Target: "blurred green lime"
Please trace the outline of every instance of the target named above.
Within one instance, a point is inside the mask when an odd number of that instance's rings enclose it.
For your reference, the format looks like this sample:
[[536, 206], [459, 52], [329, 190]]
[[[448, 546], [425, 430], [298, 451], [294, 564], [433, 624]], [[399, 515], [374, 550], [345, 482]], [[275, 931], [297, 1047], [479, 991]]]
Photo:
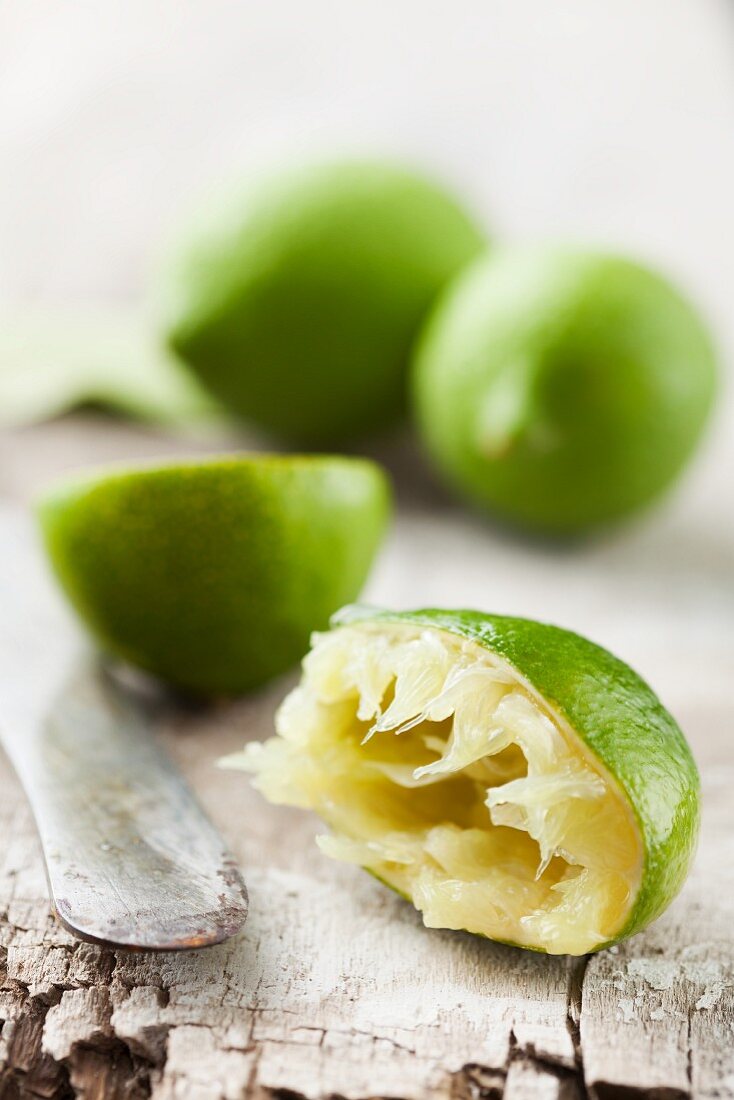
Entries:
[[413, 375], [415, 411], [427, 448], [446, 479], [471, 501], [522, 526], [552, 533], [573, 532], [625, 516], [654, 499], [681, 471], [699, 440], [713, 402], [716, 370], [714, 350], [707, 330], [692, 306], [662, 277], [626, 259], [582, 251], [524, 248], [502, 250], [476, 262], [447, 289], [429, 320], [418, 350]]
[[240, 193], [195, 227], [173, 256], [162, 279], [160, 307], [168, 343], [209, 389], [234, 411], [281, 438], [309, 446], [329, 445], [386, 428], [403, 412], [405, 377], [412, 342], [424, 315], [447, 280], [483, 248], [483, 235], [453, 199], [435, 184], [398, 166], [381, 163], [337, 163], [292, 170]]
[[390, 507], [388, 485], [380, 467], [366, 460], [331, 457], [233, 456], [154, 467], [96, 470], [66, 479], [48, 491], [39, 504], [39, 517], [50, 562], [70, 602], [103, 649], [181, 689], [200, 695], [229, 695], [251, 689], [293, 665], [306, 649], [311, 631], [325, 626], [332, 611], [360, 591], [385, 529]]

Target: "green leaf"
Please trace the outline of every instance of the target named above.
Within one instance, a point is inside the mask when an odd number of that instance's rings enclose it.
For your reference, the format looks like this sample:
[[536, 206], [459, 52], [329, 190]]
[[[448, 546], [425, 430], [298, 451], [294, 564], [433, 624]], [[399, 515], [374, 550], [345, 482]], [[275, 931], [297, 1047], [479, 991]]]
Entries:
[[169, 426], [216, 423], [225, 417], [219, 405], [205, 393], [193, 377], [156, 342], [156, 336], [136, 313], [119, 309], [53, 310], [23, 308], [11, 311], [6, 308], [0, 315], [0, 426], [26, 425], [58, 416], [81, 406], [94, 405], [119, 415]]

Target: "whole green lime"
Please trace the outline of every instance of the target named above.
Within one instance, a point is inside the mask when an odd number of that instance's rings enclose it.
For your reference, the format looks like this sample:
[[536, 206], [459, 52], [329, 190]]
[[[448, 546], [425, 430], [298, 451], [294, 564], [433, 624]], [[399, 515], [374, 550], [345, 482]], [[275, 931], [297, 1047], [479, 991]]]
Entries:
[[446, 290], [427, 323], [414, 363], [413, 389], [416, 414], [427, 449], [447, 481], [475, 504], [526, 527], [553, 533], [573, 532], [622, 517], [653, 500], [678, 475], [695, 449], [711, 408], [715, 389], [715, 355], [707, 329], [690, 304], [663, 277], [620, 257], [570, 250], [523, 248], [502, 250], [475, 263]]
[[229, 695], [253, 688], [295, 664], [307, 646], [311, 631], [325, 625], [334, 609], [360, 591], [383, 535], [389, 511], [389, 489], [382, 471], [370, 461], [335, 457], [234, 456], [154, 467], [95, 471], [67, 479], [46, 493], [38, 509], [44, 541], [54, 571], [73, 607], [103, 649], [185, 691], [201, 695]]
[[304, 168], [261, 183], [211, 210], [174, 254], [162, 279], [160, 308], [169, 345], [192, 368], [207, 387], [237, 413], [281, 438], [309, 446], [329, 445], [385, 428], [400, 415], [405, 403], [406, 374], [412, 342], [428, 308], [445, 283], [483, 247], [483, 235], [450, 196], [433, 183], [402, 168], [382, 163], [338, 163]]
[[598, 949], [641, 930], [667, 907], [684, 882], [693, 856], [699, 823], [699, 778], [691, 752], [679, 727], [647, 684], [623, 662], [599, 646], [568, 630], [528, 620], [473, 611], [427, 610], [395, 612], [356, 607], [336, 615], [331, 632], [314, 636], [299, 688], [285, 700], [276, 718], [276, 736], [225, 761], [255, 774], [255, 784], [270, 800], [317, 811], [332, 830], [318, 842], [327, 855], [360, 865], [415, 904], [428, 927], [462, 929], [537, 950], [578, 955]]

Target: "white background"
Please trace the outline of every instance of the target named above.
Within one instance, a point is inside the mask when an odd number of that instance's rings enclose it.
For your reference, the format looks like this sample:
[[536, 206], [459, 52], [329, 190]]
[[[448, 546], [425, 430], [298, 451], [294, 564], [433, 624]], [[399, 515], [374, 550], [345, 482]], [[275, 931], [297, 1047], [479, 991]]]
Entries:
[[9, 298], [104, 298], [140, 294], [151, 254], [171, 216], [214, 178], [292, 158], [342, 150], [389, 152], [435, 169], [467, 194], [498, 235], [584, 238], [612, 244], [661, 262], [697, 292], [731, 340], [734, 329], [734, 14], [730, 0], [613, 0], [243, 0], [6, 0], [0, 7], [0, 293]]

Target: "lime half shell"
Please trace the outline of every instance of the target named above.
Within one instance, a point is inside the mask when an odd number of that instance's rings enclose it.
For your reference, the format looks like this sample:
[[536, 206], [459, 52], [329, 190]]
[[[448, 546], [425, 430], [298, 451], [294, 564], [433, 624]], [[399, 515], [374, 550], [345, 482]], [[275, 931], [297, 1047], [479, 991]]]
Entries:
[[569, 631], [536, 622], [469, 611], [427, 610], [397, 613], [355, 608], [340, 614], [330, 632], [316, 636], [303, 665], [302, 683], [285, 701], [277, 717], [277, 736], [229, 761], [255, 774], [255, 783], [270, 800], [316, 810], [332, 830], [318, 842], [328, 855], [360, 864], [414, 903], [428, 926], [464, 929], [497, 940], [551, 953], [586, 954], [635, 933], [661, 913], [681, 887], [692, 859], [698, 827], [699, 782], [695, 763], [678, 725], [643, 680], [610, 652]]

